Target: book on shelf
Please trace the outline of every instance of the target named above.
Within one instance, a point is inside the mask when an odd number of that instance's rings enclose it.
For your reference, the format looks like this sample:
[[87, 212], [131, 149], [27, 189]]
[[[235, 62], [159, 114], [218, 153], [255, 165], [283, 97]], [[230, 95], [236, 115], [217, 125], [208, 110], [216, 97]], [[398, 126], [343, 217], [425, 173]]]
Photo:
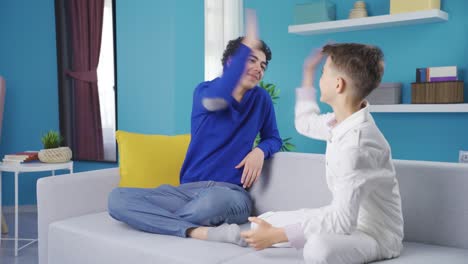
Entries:
[[455, 81], [459, 81], [458, 76], [457, 72], [458, 72], [457, 66], [446, 66], [444, 67], [437, 67], [417, 68], [416, 71], [416, 83], [431, 82], [438, 82]]

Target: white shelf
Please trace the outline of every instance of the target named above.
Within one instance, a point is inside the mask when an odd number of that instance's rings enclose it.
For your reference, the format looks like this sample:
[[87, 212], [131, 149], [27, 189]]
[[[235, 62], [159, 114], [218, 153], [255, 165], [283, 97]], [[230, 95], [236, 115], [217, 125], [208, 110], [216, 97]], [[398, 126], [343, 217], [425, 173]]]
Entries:
[[421, 113], [425, 112], [432, 113], [468, 113], [468, 104], [463, 104], [406, 104], [384, 105], [370, 105], [370, 112], [391, 113], [401, 113], [406, 112]]
[[325, 33], [341, 32], [350, 31], [372, 29], [405, 25], [439, 22], [447, 21], [449, 17], [447, 13], [438, 9], [421, 11], [389, 15], [372, 16], [363, 18], [350, 19], [331, 21], [316, 23], [296, 25], [290, 25], [287, 32], [301, 35], [309, 35]]

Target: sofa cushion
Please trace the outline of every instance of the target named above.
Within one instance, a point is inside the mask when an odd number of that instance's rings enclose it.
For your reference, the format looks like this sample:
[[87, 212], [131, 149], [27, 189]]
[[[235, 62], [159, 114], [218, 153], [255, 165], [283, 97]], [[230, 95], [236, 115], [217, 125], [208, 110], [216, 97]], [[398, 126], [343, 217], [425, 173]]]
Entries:
[[304, 264], [303, 255], [303, 251], [292, 248], [270, 248], [260, 251], [255, 251], [250, 254], [240, 256], [228, 260], [222, 263], [229, 264], [244, 264], [248, 263], [261, 264]]
[[401, 256], [398, 258], [385, 261], [374, 262], [376, 263], [383, 264], [440, 264], [438, 263], [462, 264], [467, 263], [468, 257], [468, 250], [448, 247], [437, 246], [419, 243], [408, 242], [404, 242], [404, 247]]
[[328, 188], [325, 175], [325, 159], [324, 155], [303, 153], [289, 153], [281, 152], [275, 154], [272, 159], [266, 161], [263, 168], [261, 177], [257, 183], [255, 183], [249, 191], [254, 202], [254, 215], [258, 215], [270, 211], [278, 211], [295, 210], [303, 208], [317, 208], [329, 204], [331, 200], [331, 194]]
[[405, 239], [407, 241], [445, 246], [468, 249], [468, 205], [467, 201], [468, 185], [468, 164], [458, 163], [416, 161], [394, 160], [402, 201], [402, 207], [404, 219]]
[[133, 229], [125, 224], [117, 221], [110, 217], [107, 212], [96, 213], [54, 222], [49, 227], [49, 264], [72, 264], [95, 263], [105, 264], [126, 263], [151, 264], [158, 263], [187, 263], [198, 264], [221, 263], [228, 259], [253, 252], [251, 248], [243, 248], [232, 244], [211, 242], [192, 239], [184, 239], [177, 237], [147, 233]]
[[[192, 239], [183, 239], [178, 237], [158, 235], [135, 230], [111, 218], [106, 211], [68, 219], [52, 223], [49, 228], [49, 252], [55, 252], [49, 255], [49, 264], [65, 263], [69, 264], [88, 263], [112, 264], [119, 263], [137, 263], [141, 264], [168, 263], [222, 263], [235, 264], [254, 263], [258, 264], [275, 263], [282, 264], [303, 263], [302, 250], [297, 250], [293, 248], [272, 248], [257, 252], [249, 248], [243, 248], [230, 244], [204, 241]], [[405, 242], [402, 256], [396, 259], [378, 262], [387, 264], [426, 264], [439, 263], [464, 264], [468, 258], [468, 250]]]
[[[405, 242], [402, 254], [399, 258], [388, 260], [375, 262], [373, 263], [386, 264], [438, 264], [442, 263], [459, 264], [465, 264], [468, 257], [468, 250], [422, 244], [420, 243]], [[301, 250], [293, 250], [289, 248], [273, 248], [240, 256], [224, 262], [226, 264], [242, 264], [247, 263], [264, 264], [303, 263]]]
[[120, 182], [119, 187], [130, 187], [151, 188], [164, 184], [179, 185], [179, 174], [190, 140], [190, 135], [178, 135], [174, 136], [141, 134], [122, 131], [117, 131], [116, 136], [119, 152]]

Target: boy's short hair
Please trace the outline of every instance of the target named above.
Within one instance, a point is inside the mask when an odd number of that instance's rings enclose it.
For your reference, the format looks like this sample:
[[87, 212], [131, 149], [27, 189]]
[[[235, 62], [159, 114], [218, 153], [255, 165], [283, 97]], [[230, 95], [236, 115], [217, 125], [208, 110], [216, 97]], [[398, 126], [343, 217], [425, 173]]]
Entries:
[[337, 69], [345, 73], [351, 80], [354, 86], [355, 96], [359, 99], [363, 99], [369, 95], [380, 83], [384, 72], [383, 53], [379, 47], [354, 43], [341, 43], [339, 44], [329, 44], [323, 47], [323, 53], [329, 56], [334, 66]]
[[[223, 56], [221, 61], [224, 68], [226, 65], [226, 63], [232, 55], [236, 52], [240, 45], [244, 37], [239, 37], [237, 38], [229, 41], [225, 50], [224, 51]], [[272, 57], [272, 53], [268, 45], [262, 40], [260, 40], [260, 47], [257, 47], [265, 54], [266, 60], [266, 61], [267, 66]]]

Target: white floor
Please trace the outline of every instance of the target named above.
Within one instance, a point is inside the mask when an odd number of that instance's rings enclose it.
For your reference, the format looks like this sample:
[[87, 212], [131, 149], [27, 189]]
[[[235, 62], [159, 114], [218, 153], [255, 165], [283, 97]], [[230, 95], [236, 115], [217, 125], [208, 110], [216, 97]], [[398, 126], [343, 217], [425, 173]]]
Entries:
[[[30, 245], [25, 248], [20, 250], [17, 257], [14, 256], [14, 241], [10, 240], [2, 240], [0, 248], [0, 264], [38, 264], [38, 251], [37, 242]], [[24, 238], [37, 238], [37, 212], [23, 212], [22, 213], [20, 209], [19, 218], [19, 237]], [[8, 211], [4, 213], [9, 229], [9, 234], [2, 234], [2, 238], [9, 238], [9, 239], [14, 237], [14, 214]], [[19, 247], [20, 247], [29, 242], [25, 241], [19, 241]]]

